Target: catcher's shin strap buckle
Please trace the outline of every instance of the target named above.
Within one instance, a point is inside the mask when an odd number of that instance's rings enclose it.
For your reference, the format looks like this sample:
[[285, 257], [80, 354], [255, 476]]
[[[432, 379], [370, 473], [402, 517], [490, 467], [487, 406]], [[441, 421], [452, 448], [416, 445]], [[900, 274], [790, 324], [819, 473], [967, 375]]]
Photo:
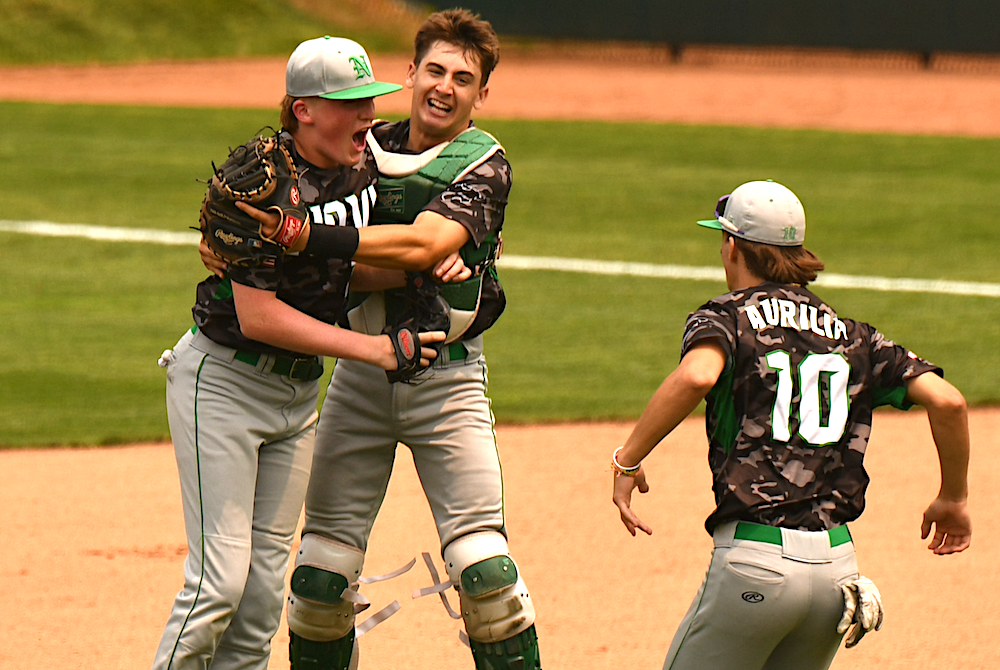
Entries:
[[[270, 372], [295, 380], [304, 381], [311, 381], [319, 378], [323, 373], [323, 364], [320, 358], [316, 357], [298, 358], [279, 355], [273, 356], [274, 360]], [[237, 351], [235, 359], [251, 365], [258, 365], [262, 354], [243, 351]]]
[[[781, 528], [742, 521], [737, 523], [733, 539], [757, 541], [782, 546]], [[827, 531], [830, 539], [830, 546], [835, 547], [852, 541], [847, 525], [841, 525]]]

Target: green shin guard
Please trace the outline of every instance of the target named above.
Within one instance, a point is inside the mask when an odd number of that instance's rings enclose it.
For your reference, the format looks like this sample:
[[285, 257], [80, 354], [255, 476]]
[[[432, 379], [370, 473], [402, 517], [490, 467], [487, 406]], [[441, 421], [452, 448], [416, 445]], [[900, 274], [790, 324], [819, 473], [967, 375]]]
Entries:
[[541, 666], [536, 633], [534, 624], [526, 630], [511, 638], [498, 642], [489, 643], [469, 640], [477, 670], [541, 670]]
[[354, 645], [355, 633], [353, 628], [350, 633], [343, 638], [327, 642], [315, 642], [297, 636], [290, 631], [289, 655], [292, 670], [349, 670]]

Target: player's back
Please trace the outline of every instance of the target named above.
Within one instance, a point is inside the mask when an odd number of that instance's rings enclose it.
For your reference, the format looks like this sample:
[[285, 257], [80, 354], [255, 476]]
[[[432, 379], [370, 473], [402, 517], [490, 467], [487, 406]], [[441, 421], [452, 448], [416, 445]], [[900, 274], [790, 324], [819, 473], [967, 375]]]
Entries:
[[870, 433], [873, 407], [888, 403], [903, 406], [905, 371], [916, 357], [886, 339], [868, 324], [843, 318], [807, 288], [766, 282], [755, 287], [731, 292], [709, 302], [689, 317], [684, 350], [699, 339], [713, 334], [728, 349], [729, 359], [719, 382], [708, 396], [707, 424], [711, 445], [710, 458], [719, 508], [711, 522], [750, 516], [761, 523], [810, 530], [826, 529], [857, 517], [863, 508], [863, 497], [868, 481], [862, 462]]

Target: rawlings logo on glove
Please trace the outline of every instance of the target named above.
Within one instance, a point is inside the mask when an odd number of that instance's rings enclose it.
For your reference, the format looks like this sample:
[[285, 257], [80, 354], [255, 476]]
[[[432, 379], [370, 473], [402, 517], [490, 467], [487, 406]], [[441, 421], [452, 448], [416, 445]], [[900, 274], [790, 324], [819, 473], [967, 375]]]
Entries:
[[[298, 240], [303, 230], [310, 222], [309, 211], [302, 203], [298, 185], [298, 175], [289, 151], [280, 142], [277, 137], [261, 135], [230, 152], [228, 159], [219, 167], [213, 166], [213, 175], [200, 212], [200, 229], [210, 248], [229, 263], [246, 267], [273, 266], [279, 257]], [[259, 222], [235, 205], [241, 201], [260, 209], [277, 213], [282, 218], [272, 238], [264, 236]]]

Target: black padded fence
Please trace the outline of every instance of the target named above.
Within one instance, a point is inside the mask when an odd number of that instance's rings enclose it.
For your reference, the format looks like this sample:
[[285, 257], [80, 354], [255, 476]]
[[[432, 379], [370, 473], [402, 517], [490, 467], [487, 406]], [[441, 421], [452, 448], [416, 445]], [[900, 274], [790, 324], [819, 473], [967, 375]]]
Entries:
[[[679, 47], [692, 44], [814, 47], [909, 51], [927, 54], [937, 52], [1000, 53], [1000, 0], [756, 0], [461, 0], [458, 4], [483, 15], [501, 35], [582, 40], [620, 40], [664, 43]], [[456, 6], [437, 2], [440, 7]]]

